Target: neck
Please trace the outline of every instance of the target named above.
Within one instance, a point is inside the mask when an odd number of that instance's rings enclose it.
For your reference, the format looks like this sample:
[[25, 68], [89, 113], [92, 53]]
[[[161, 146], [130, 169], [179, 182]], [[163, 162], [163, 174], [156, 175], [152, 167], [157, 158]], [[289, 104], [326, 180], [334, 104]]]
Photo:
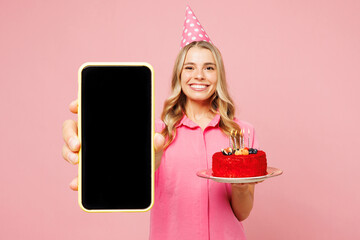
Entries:
[[211, 111], [211, 107], [209, 102], [192, 101], [192, 100], [187, 99], [186, 106], [185, 104], [185, 109], [187, 117], [194, 121], [194, 122], [198, 122], [205, 119], [212, 119], [214, 115]]

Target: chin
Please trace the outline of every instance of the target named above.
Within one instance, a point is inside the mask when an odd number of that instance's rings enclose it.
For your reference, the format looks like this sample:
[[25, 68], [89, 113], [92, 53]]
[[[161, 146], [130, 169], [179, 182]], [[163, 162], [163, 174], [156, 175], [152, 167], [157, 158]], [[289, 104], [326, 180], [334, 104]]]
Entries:
[[184, 91], [184, 93], [189, 100], [197, 102], [205, 102], [210, 101], [211, 98], [215, 91], [194, 91], [191, 89], [187, 89], [187, 91]]
[[188, 96], [188, 99], [192, 101], [199, 102], [206, 102], [210, 101], [210, 96], [203, 97], [199, 96]]

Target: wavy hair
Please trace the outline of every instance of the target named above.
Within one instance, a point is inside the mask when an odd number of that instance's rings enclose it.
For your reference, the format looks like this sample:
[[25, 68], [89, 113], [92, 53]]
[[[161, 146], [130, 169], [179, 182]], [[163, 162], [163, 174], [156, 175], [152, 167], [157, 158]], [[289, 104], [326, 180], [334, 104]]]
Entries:
[[220, 113], [220, 119], [219, 126], [223, 133], [229, 136], [232, 129], [240, 130], [238, 124], [234, 121], [235, 109], [233, 102], [228, 92], [225, 73], [224, 65], [220, 51], [215, 46], [208, 42], [204, 41], [194, 41], [181, 49], [176, 59], [172, 75], [171, 89], [172, 91], [170, 97], [165, 101], [161, 118], [165, 125], [165, 127], [161, 133], [166, 139], [165, 148], [169, 146], [176, 136], [176, 127], [182, 119], [185, 112], [186, 97], [181, 88], [180, 78], [186, 55], [190, 48], [195, 47], [207, 49], [211, 51], [214, 57], [217, 70], [217, 83], [216, 90], [210, 98], [210, 111], [216, 114]]

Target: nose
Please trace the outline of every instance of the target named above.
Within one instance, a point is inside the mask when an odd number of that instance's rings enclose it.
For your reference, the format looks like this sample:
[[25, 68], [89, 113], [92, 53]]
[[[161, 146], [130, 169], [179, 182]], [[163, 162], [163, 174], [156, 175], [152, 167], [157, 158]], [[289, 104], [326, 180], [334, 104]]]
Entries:
[[195, 79], [202, 80], [204, 79], [204, 73], [202, 69], [198, 69], [197, 71], [196, 69], [195, 75]]

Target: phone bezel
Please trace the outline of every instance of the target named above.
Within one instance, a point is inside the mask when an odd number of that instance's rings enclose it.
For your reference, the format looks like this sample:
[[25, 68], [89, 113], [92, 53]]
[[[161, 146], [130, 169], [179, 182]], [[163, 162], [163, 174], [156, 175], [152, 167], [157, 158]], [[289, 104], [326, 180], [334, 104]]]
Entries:
[[82, 199], [82, 160], [81, 147], [79, 153], [78, 179], [78, 203], [81, 209], [87, 212], [93, 213], [94, 212], [144, 212], [149, 211], [152, 207], [154, 203], [154, 184], [155, 162], [155, 156], [153, 142], [153, 137], [155, 132], [154, 121], [154, 70], [152, 66], [148, 63], [144, 62], [86, 62], [79, 67], [78, 74], [78, 134], [81, 145], [82, 139], [81, 140], [82, 132], [81, 118], [82, 120], [81, 112], [82, 104], [81, 99], [82, 73], [83, 69], [88, 67], [107, 66], [111, 67], [118, 66], [144, 66], [148, 68], [151, 72], [151, 130], [152, 132], [151, 147], [151, 203], [147, 208], [143, 209], [95, 209], [97, 210], [88, 209], [82, 205]]

